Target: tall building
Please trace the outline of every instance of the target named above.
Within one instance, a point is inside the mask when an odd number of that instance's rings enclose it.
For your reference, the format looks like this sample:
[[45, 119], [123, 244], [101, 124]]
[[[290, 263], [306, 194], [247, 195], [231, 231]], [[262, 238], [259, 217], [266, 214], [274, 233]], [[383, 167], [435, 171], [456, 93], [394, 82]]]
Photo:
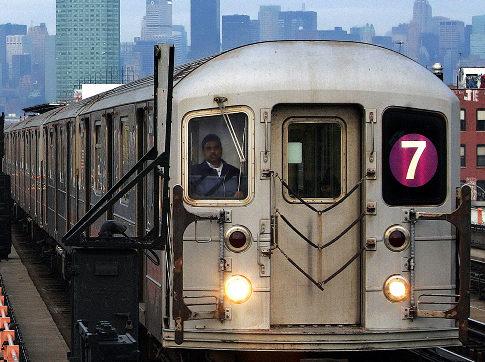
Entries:
[[220, 0], [191, 0], [191, 58], [196, 59], [206, 57], [220, 52]]
[[25, 25], [6, 23], [8, 24], [1, 24], [0, 27], [0, 88], [8, 82], [8, 65], [6, 59], [6, 36], [11, 35], [26, 35], [27, 31], [27, 26]]
[[261, 40], [260, 35], [260, 21], [258, 20], [250, 20], [250, 43], [255, 43], [260, 41]]
[[223, 51], [231, 49], [250, 43], [251, 31], [251, 26], [250, 17], [247, 15], [227, 15], [222, 17], [222, 49]]
[[183, 25], [173, 25], [172, 30], [172, 43], [175, 47], [175, 65], [179, 65], [183, 64], [187, 62], [188, 51], [187, 38], [187, 33]]
[[45, 67], [44, 69], [45, 73], [44, 77], [45, 81], [45, 93], [44, 97], [46, 102], [53, 102], [57, 100], [57, 90], [56, 67], [56, 35], [49, 35], [46, 40], [45, 45]]
[[318, 35], [317, 26], [317, 13], [313, 11], [286, 11], [284, 12], [280, 12], [279, 16], [280, 26], [282, 26], [283, 35], [283, 39], [290, 39], [295, 40], [300, 39], [317, 39]]
[[46, 43], [49, 36], [45, 22], [38, 26], [32, 26], [28, 28], [27, 38], [29, 49], [31, 56], [32, 76], [32, 80], [38, 87], [40, 93], [40, 97], [43, 101], [45, 94], [45, 67], [46, 47]]
[[413, 21], [416, 25], [418, 33], [426, 33], [431, 31], [432, 9], [428, 1], [429, 0], [415, 0], [413, 8]]
[[56, 0], [57, 70], [57, 92], [59, 100], [72, 99], [74, 90], [79, 88], [82, 83], [90, 82], [99, 83], [120, 83], [120, 0], [91, 0], [87, 2], [83, 0]]
[[439, 50], [440, 56], [443, 60], [444, 72], [444, 79], [446, 83], [450, 84], [454, 82], [457, 71], [457, 66], [463, 54], [464, 48], [464, 42], [465, 36], [464, 31], [465, 27], [464, 22], [454, 20], [440, 21], [439, 36]]
[[141, 37], [146, 40], [155, 39], [162, 37], [170, 37], [172, 30], [172, 1], [166, 0], [146, 0], [146, 14], [143, 20], [142, 32]]
[[13, 77], [13, 71], [12, 67], [13, 63], [13, 55], [21, 55], [26, 52], [26, 48], [25, 35], [8, 35], [6, 38], [6, 61], [8, 68], [8, 77], [11, 81]]
[[281, 6], [269, 5], [267, 6], [261, 6], [259, 10], [258, 17], [259, 22], [260, 26], [260, 40], [263, 41], [277, 40], [282, 38], [283, 34], [282, 33], [279, 16], [281, 11]]
[[465, 28], [465, 34], [464, 55], [463, 53], [464, 58], [468, 58], [470, 55], [471, 37], [471, 36], [473, 29], [472, 25], [466, 25]]
[[472, 19], [472, 32], [470, 38], [470, 54], [477, 56], [485, 60], [485, 14], [480, 16], [474, 16]]

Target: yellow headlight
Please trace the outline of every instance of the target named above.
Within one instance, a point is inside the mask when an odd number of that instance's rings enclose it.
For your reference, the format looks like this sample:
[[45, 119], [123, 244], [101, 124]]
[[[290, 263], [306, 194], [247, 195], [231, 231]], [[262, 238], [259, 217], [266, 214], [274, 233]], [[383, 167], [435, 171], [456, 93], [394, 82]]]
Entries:
[[234, 303], [238, 304], [246, 302], [250, 297], [252, 293], [252, 286], [250, 281], [246, 277], [239, 275], [234, 275], [227, 279], [225, 283], [225, 293], [228, 298]]
[[410, 288], [409, 283], [403, 276], [399, 275], [392, 275], [386, 280], [384, 284], [383, 291], [387, 299], [392, 302], [401, 302], [408, 299]]

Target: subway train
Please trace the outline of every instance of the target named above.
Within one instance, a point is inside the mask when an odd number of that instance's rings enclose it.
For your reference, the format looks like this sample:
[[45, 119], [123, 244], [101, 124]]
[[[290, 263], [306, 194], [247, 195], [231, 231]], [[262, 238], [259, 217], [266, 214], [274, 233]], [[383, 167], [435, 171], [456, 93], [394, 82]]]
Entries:
[[69, 260], [69, 248], [62, 238], [150, 149], [169, 150], [169, 177], [156, 168], [106, 210], [84, 233], [96, 237], [106, 219], [125, 225], [128, 237], [141, 237], [163, 222], [162, 208], [166, 206], [166, 232], [158, 232], [163, 241], [159, 261], [143, 256], [143, 287], [139, 302], [139, 321], [162, 349], [246, 351], [351, 351], [423, 348], [460, 345], [466, 335], [469, 300], [469, 189], [459, 187], [459, 102], [453, 93], [435, 74], [401, 54], [370, 44], [330, 41], [275, 41], [249, 45], [176, 68], [168, 98], [170, 124], [156, 117], [163, 95], [156, 91], [156, 77], [146, 78], [27, 119], [6, 129], [5, 169], [12, 179], [12, 198], [39, 229], [48, 234], [61, 260]]

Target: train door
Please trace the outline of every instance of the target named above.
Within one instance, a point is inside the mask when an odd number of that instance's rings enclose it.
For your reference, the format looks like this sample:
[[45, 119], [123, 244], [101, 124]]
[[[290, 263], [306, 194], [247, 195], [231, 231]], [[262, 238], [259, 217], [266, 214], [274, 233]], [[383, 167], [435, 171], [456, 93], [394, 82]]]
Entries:
[[68, 229], [71, 229], [77, 221], [77, 201], [78, 197], [77, 192], [78, 188], [77, 181], [77, 164], [76, 160], [77, 154], [76, 121], [74, 118], [69, 124], [69, 135], [68, 135], [70, 147], [67, 148], [69, 153], [68, 158], [69, 163], [68, 168], [69, 188], [68, 186], [69, 194], [69, 208]]
[[350, 106], [319, 106], [303, 105], [299, 106], [281, 105], [273, 109], [271, 122], [272, 154], [271, 164], [275, 174], [272, 195], [276, 219], [275, 241], [278, 247], [273, 253], [271, 261], [271, 325], [322, 325], [345, 324], [354, 325], [360, 323], [360, 258], [356, 259], [320, 290], [310, 279], [289, 262], [289, 258], [317, 282], [325, 281], [360, 252], [360, 223], [351, 228], [346, 234], [329, 246], [324, 247], [356, 220], [360, 215], [360, 193], [359, 189], [341, 203], [324, 213], [317, 213], [337, 203], [361, 180], [360, 153], [360, 114], [357, 108]]

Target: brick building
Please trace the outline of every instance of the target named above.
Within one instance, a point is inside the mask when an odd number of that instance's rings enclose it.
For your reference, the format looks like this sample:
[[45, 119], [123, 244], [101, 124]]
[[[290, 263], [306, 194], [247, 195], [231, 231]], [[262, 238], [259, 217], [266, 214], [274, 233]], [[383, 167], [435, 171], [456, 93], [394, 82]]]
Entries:
[[460, 116], [461, 120], [460, 126], [461, 130], [461, 145], [460, 149], [461, 163], [461, 170], [460, 177], [462, 182], [472, 184], [476, 183], [477, 186], [478, 200], [485, 200], [485, 87], [483, 88], [458, 88], [453, 90], [460, 100], [461, 106], [461, 112]]

